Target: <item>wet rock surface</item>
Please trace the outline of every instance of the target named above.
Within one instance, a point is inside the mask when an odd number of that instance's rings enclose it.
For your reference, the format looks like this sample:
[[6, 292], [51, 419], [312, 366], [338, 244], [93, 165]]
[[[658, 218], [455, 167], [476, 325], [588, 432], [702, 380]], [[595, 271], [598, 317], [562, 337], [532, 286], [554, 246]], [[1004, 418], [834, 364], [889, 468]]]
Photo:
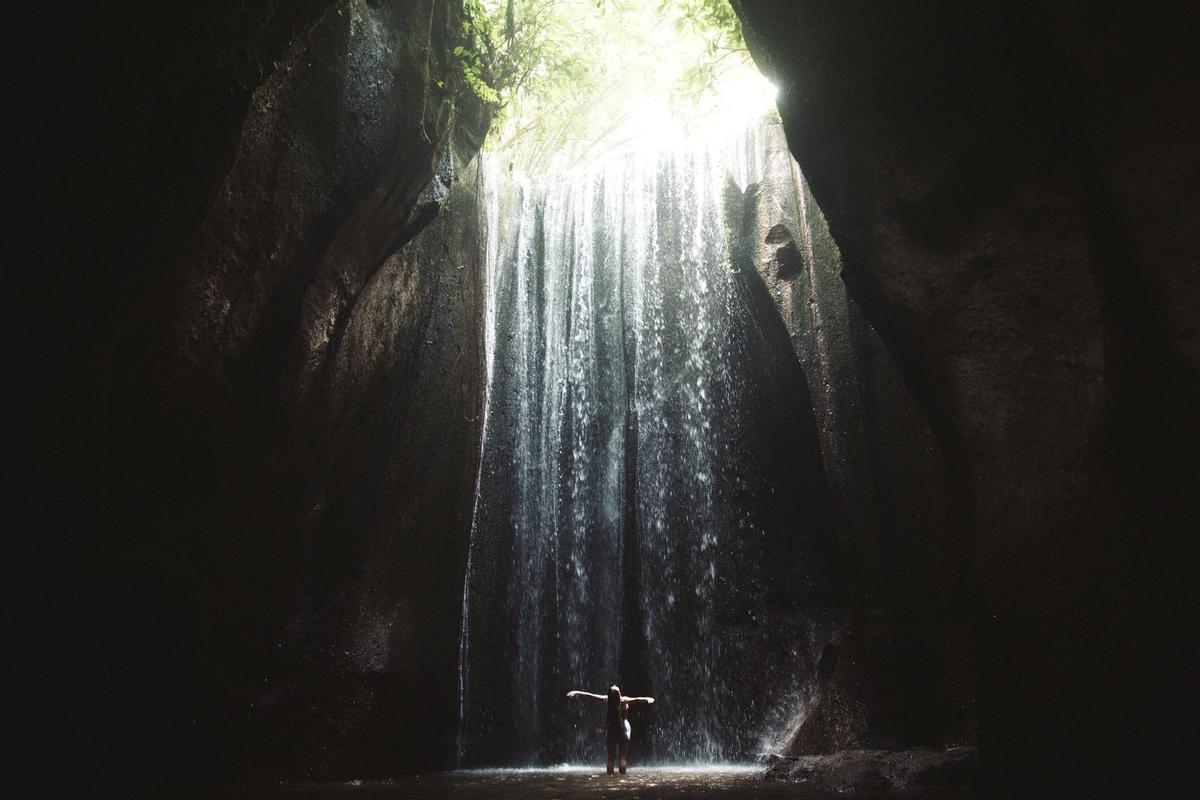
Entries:
[[896, 751], [876, 750], [853, 750], [827, 754], [777, 758], [766, 771], [767, 779], [796, 781], [808, 786], [840, 792], [913, 789], [936, 787], [969, 789], [974, 784], [978, 767], [978, 750], [972, 746], [946, 749], [927, 747]]

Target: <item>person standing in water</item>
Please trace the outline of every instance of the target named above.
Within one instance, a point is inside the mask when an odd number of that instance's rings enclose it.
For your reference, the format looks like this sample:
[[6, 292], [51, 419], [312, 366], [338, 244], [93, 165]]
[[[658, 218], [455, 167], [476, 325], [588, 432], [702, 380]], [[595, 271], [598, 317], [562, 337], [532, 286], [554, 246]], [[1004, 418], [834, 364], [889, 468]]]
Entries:
[[650, 704], [655, 702], [654, 697], [631, 697], [623, 696], [618, 686], [614, 685], [610, 688], [607, 696], [578, 690], [567, 692], [567, 698], [584, 697], [599, 700], [607, 700], [607, 721], [606, 725], [608, 758], [607, 773], [611, 775], [614, 771], [614, 765], [618, 751], [620, 758], [619, 772], [624, 775], [627, 770], [627, 760], [628, 748], [631, 736], [631, 726], [627, 718], [629, 705], [641, 703]]

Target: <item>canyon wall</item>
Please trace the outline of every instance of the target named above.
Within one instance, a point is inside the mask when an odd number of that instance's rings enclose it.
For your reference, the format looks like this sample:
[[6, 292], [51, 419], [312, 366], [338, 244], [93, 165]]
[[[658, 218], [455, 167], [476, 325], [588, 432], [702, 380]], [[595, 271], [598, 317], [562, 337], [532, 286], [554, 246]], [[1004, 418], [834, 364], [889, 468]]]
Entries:
[[785, 713], [769, 749], [773, 753], [828, 753], [857, 748], [963, 745], [975, 741], [975, 688], [967, 614], [960, 608], [968, 554], [961, 543], [966, 522], [961, 489], [926, 418], [901, 379], [898, 366], [841, 281], [842, 259], [823, 215], [789, 150], [781, 124], [773, 120], [758, 125], [754, 148], [762, 176], [741, 195], [729, 193], [726, 200], [736, 236], [739, 275], [764, 307], [756, 316], [772, 318], [786, 349], [778, 360], [798, 359], [808, 392], [789, 390], [794, 416], [813, 414], [818, 428], [820, 458], [832, 492], [836, 559], [824, 568], [824, 579], [838, 590], [826, 602], [801, 609], [815, 620], [832, 611], [833, 624], [794, 673], [796, 701], [781, 708]]
[[38, 377], [6, 482], [14, 499], [5, 512], [21, 574], [8, 588], [26, 609], [18, 660], [38, 677], [16, 708], [33, 754], [55, 760], [65, 778], [93, 786], [121, 779], [191, 783], [262, 777], [361, 777], [448, 764], [453, 754], [457, 620], [477, 460], [482, 381], [482, 279], [471, 185], [458, 179], [486, 133], [489, 114], [462, 83], [451, 52], [464, 34], [461, 3], [219, 3], [187, 8], [98, 8], [67, 16], [53, 43], [34, 32], [32, 49], [59, 54], [46, 69], [61, 91], [35, 98], [48, 171], [33, 198], [58, 233], [44, 237], [20, 278], [16, 367]]
[[[217, 2], [166, 9], [159, 3], [65, 9], [50, 23], [23, 27], [8, 57], [20, 114], [9, 166], [32, 173], [14, 192], [5, 318], [11, 409], [4, 470], [8, 616], [19, 682], [13, 712], [26, 769], [50, 760], [56, 780], [96, 787], [123, 779], [191, 783], [263, 777], [371, 777], [452, 763], [458, 623], [480, 423], [483, 285], [470, 160], [488, 117], [458, 84], [450, 57], [463, 20], [457, 2]], [[985, 784], [1000, 794], [1143, 792], [1190, 762], [1179, 723], [1194, 720], [1194, 523], [1200, 471], [1200, 319], [1195, 14], [1176, 7], [1114, 16], [1083, 6], [736, 1], [756, 61], [776, 81], [787, 142], [804, 172], [796, 202], [819, 202], [831, 236], [790, 210], [756, 206], [755, 266], [765, 288], [804, 364], [818, 426], [831, 487], [841, 502], [840, 605], [862, 608], [858, 641], [811, 649], [825, 709], [790, 733], [797, 753], [864, 744], [969, 742], [977, 715]]]
[[[780, 89], [778, 103], [789, 142], [843, 256], [848, 294], [886, 345], [946, 461], [965, 524], [948, 541], [971, 564], [955, 603], [971, 624], [979, 686], [978, 720], [984, 784], [997, 793], [1131, 793], [1177, 777], [1188, 740], [1171, 722], [1194, 715], [1194, 604], [1186, 587], [1196, 560], [1194, 525], [1200, 463], [1200, 392], [1198, 174], [1197, 52], [1195, 11], [1174, 5], [1148, 13], [1109, 13], [1087, 4], [1005, 5], [838, 3], [735, 0], [753, 56]], [[919, 533], [893, 553], [927, 546], [931, 533]], [[880, 539], [867, 558], [895, 558]]]

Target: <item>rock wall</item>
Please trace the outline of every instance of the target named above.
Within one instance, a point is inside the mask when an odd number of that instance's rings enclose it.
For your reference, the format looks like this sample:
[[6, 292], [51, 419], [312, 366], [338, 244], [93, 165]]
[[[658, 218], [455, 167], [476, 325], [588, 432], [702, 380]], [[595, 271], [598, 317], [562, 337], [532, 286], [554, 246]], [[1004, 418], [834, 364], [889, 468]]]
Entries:
[[[757, 283], [783, 340], [787, 359], [798, 358], [807, 391], [790, 391], [791, 414], [814, 413], [819, 433], [817, 448], [834, 497], [837, 558], [822, 570], [830, 589], [823, 605], [808, 602], [799, 613], [826, 622], [823, 632], [810, 638], [807, 659], [794, 671], [795, 699], [780, 706], [781, 718], [767, 748], [770, 752], [829, 753], [860, 747], [943, 746], [974, 742], [974, 679], [970, 667], [971, 644], [963, 613], [956, 607], [967, 563], [959, 541], [965, 523], [959, 488], [927, 421], [902, 382], [896, 364], [841, 282], [842, 259], [821, 212], [789, 150], [781, 125], [775, 120], [757, 128], [755, 149], [763, 177], [736, 199], [742, 221], [731, 225], [741, 243], [741, 278]], [[802, 526], [816, 520], [802, 519], [792, 524]]]
[[5, 473], [15, 501], [5, 511], [25, 573], [10, 588], [30, 614], [20, 617], [21, 658], [38, 679], [16, 711], [36, 755], [53, 759], [66, 777], [91, 786], [126, 780], [193, 783], [262, 777], [361, 777], [453, 763], [457, 623], [479, 436], [482, 279], [470, 182], [457, 181], [487, 131], [488, 114], [457, 79], [451, 52], [463, 33], [460, 2], [219, 3], [176, 10], [130, 7], [69, 15], [55, 47], [63, 56], [48, 70], [78, 92], [73, 106], [38, 97], [42, 118], [63, 126], [39, 145], [55, 160], [36, 198], [65, 233], [44, 240], [23, 280], [31, 331], [48, 328], [15, 363], [53, 373], [36, 383], [17, 451], [26, 468]]
[[[972, 564], [955, 605], [969, 616], [975, 642], [981, 764], [985, 785], [996, 793], [1129, 793], [1176, 778], [1188, 737], [1177, 737], [1173, 720], [1191, 717], [1197, 700], [1188, 650], [1194, 642], [1195, 607], [1186, 586], [1197, 558], [1193, 528], [1200, 461], [1200, 335], [1197, 328], [1198, 172], [1197, 56], [1195, 11], [1175, 5], [1144, 14], [1115, 14], [1086, 4], [1006, 5], [836, 3], [735, 0], [756, 62], [781, 87], [778, 103], [788, 138], [844, 258], [843, 278], [855, 303], [882, 338], [946, 460], [965, 512], [950, 541]], [[925, 547], [930, 537], [920, 532], [889, 554]], [[911, 584], [896, 590], [911, 597], [923, 590]], [[1153, 768], [1129, 770], [1130, 758]]]

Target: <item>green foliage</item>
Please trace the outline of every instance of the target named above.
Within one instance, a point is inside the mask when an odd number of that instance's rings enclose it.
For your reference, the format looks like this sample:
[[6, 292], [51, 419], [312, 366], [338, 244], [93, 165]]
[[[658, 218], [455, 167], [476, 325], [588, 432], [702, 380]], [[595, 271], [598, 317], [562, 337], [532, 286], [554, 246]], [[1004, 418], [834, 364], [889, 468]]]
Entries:
[[466, 0], [461, 43], [455, 46], [452, 59], [464, 85], [492, 108], [495, 116], [487, 147], [503, 150], [526, 169], [537, 170], [555, 156], [581, 158], [620, 143], [622, 126], [638, 108], [653, 105], [683, 111], [697, 107], [727, 67], [747, 61], [739, 24], [727, 0], [660, 0], [656, 3], [633, 0]]
[[727, 0], [660, 0], [660, 11], [674, 16], [674, 28], [680, 32], [689, 31], [704, 40], [707, 54], [715, 59], [725, 53], [744, 53], [745, 46], [741, 31], [740, 21]]
[[506, 110], [515, 99], [524, 95], [540, 96], [557, 92], [572, 84], [587, 83], [587, 59], [579, 41], [570, 35], [564, 12], [572, 0], [465, 0], [464, 44], [455, 47], [453, 55], [466, 84], [482, 100], [498, 111]]
[[678, 93], [691, 97], [698, 96], [711, 88], [718, 78], [722, 63], [731, 58], [744, 60], [746, 56], [746, 47], [742, 36], [740, 22], [727, 0], [661, 0], [660, 7], [664, 12], [673, 14], [675, 31], [682, 33], [689, 33], [701, 39], [704, 44], [703, 56], [686, 68], [681, 78]]

